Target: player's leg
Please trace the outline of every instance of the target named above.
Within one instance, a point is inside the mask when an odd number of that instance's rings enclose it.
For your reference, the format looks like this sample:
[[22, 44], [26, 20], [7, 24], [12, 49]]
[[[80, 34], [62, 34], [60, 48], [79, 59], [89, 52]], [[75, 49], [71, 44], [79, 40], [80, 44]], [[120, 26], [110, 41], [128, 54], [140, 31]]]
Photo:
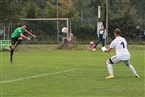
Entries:
[[15, 48], [22, 42], [23, 38], [24, 37], [19, 37], [18, 40], [15, 45]]
[[96, 48], [99, 43], [100, 43], [101, 39], [99, 38], [96, 42], [94, 48]]
[[102, 38], [102, 47], [106, 46], [105, 45], [105, 39]]
[[106, 61], [108, 62], [106, 62], [109, 74], [109, 76], [105, 78], [108, 79], [113, 79], [114, 77], [113, 68], [112, 64], [116, 64], [122, 62], [120, 60], [115, 57], [117, 56], [112, 56], [111, 58]]
[[109, 75], [109, 76], [105, 78], [108, 79], [114, 78], [113, 69], [112, 63], [113, 64], [114, 64], [111, 59], [111, 58], [106, 61], [108, 62], [106, 62]]
[[14, 38], [11, 39], [10, 54], [10, 61], [12, 64], [13, 60], [13, 56], [15, 45], [18, 40], [18, 37]]
[[127, 65], [135, 77], [139, 78], [139, 76], [136, 71], [134, 67], [132, 67], [134, 66], [130, 64], [129, 60], [123, 62], [126, 64], [126, 67]]
[[106, 62], [109, 75], [109, 76], [105, 78], [114, 78], [113, 69], [113, 65], [112, 67], [113, 61], [112, 63], [111, 58], [106, 61], [108, 62]]

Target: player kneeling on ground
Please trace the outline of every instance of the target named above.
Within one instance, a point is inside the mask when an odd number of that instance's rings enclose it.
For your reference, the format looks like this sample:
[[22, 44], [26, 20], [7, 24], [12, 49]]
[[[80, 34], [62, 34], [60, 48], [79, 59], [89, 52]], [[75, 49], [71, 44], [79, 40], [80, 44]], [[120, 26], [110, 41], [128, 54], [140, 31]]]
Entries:
[[28, 40], [30, 40], [30, 38], [25, 36], [23, 33], [26, 32], [30, 35], [34, 37], [36, 37], [36, 36], [32, 34], [32, 33], [27, 30], [26, 29], [26, 25], [22, 25], [22, 26], [15, 29], [11, 36], [11, 43], [10, 50], [11, 48], [10, 53], [10, 62], [12, 63], [13, 62], [12, 58], [14, 50], [21, 42], [23, 39], [24, 38]]
[[106, 52], [107, 53], [109, 52], [114, 48], [116, 52], [116, 55], [111, 57], [111, 58], [107, 60], [106, 64], [107, 64], [108, 71], [110, 75], [107, 77], [106, 78], [106, 79], [110, 79], [114, 78], [113, 69], [112, 64], [117, 64], [121, 62], [124, 62], [129, 68], [135, 77], [139, 78], [138, 74], [137, 74], [135, 69], [134, 68], [130, 63], [129, 60], [130, 62], [130, 54], [127, 48], [127, 41], [125, 40], [126, 39], [120, 36], [121, 32], [120, 29], [115, 29], [114, 32], [115, 38], [111, 43], [109, 48], [102, 47], [102, 51]]

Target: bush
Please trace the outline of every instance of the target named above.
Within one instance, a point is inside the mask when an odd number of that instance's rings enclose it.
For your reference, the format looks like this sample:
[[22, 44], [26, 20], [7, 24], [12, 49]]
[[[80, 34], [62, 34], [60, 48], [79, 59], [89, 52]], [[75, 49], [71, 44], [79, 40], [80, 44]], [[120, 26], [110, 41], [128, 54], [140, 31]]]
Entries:
[[94, 40], [94, 39], [97, 34], [96, 35], [96, 30], [92, 28], [81, 27], [77, 29], [74, 33], [77, 38], [77, 41], [80, 42], [85, 42], [89, 41]]

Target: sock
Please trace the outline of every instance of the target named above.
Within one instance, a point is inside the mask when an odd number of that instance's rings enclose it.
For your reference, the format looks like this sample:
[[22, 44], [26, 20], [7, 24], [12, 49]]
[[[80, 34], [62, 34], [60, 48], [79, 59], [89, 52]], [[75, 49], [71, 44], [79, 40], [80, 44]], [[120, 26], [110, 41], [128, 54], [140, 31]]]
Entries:
[[10, 52], [10, 61], [12, 62], [14, 60], [12, 60], [14, 49], [11, 49]]
[[110, 75], [113, 75], [113, 69], [112, 64], [107, 64], [108, 71]]
[[13, 54], [14, 49], [11, 49], [10, 53], [11, 51], [11, 56], [12, 58]]
[[137, 75], [136, 71], [132, 65], [130, 63], [128, 66], [129, 68], [133, 74], [134, 75], [136, 76]]
[[106, 63], [107, 65], [108, 71], [110, 75], [113, 75], [113, 70], [112, 63], [111, 65], [109, 58]]

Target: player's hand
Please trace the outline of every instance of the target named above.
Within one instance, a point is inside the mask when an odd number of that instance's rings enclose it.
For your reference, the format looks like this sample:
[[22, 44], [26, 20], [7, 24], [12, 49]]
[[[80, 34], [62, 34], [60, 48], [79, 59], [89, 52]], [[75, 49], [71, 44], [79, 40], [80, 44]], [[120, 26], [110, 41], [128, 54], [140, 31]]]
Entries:
[[37, 36], [33, 35], [34, 38]]
[[105, 47], [103, 47], [101, 48], [103, 52], [106, 52], [107, 50], [107, 48]]
[[27, 40], [31, 40], [30, 37], [27, 37]]

